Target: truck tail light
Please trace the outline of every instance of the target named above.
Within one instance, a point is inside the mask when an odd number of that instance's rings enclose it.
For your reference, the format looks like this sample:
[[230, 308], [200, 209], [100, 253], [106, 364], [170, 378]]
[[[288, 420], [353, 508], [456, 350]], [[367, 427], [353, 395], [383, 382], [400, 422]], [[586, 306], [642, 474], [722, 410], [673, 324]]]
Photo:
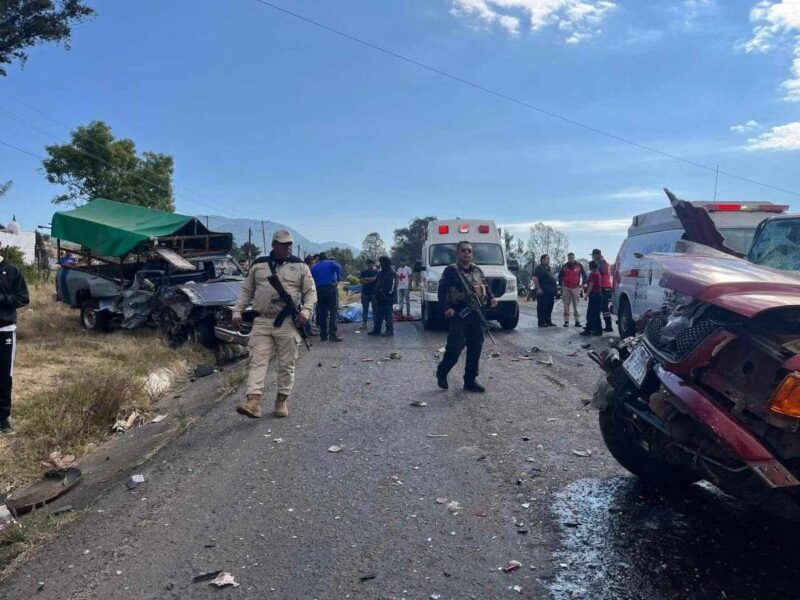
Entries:
[[439, 225], [438, 229], [438, 233], [441, 234], [449, 234], [449, 226], [447, 225]]
[[463, 234], [469, 233], [469, 225], [467, 224], [460, 224], [459, 227], [459, 232]]
[[800, 373], [794, 372], [786, 376], [775, 392], [770, 403], [770, 410], [776, 413], [786, 416], [800, 418]]
[[490, 229], [489, 225], [484, 224], [480, 225], [479, 225], [478, 229], [479, 233], [483, 234], [487, 234], [490, 233]]

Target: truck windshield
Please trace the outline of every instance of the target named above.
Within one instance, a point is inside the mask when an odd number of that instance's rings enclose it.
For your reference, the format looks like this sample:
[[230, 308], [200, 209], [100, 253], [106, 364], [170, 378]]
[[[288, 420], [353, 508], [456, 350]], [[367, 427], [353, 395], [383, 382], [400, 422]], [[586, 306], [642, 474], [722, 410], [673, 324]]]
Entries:
[[764, 224], [755, 239], [749, 254], [749, 260], [754, 263], [786, 271], [800, 271], [800, 218], [778, 219]]
[[[504, 265], [504, 259], [502, 249], [499, 244], [485, 243], [472, 243], [473, 253], [473, 263], [480, 265]], [[429, 262], [430, 266], [443, 266], [457, 263], [456, 254], [457, 243], [449, 243], [432, 245], [429, 250]]]
[[721, 228], [720, 231], [724, 239], [724, 243], [727, 247], [742, 253], [743, 254], [747, 253], [753, 240], [756, 228], [754, 227], [748, 227], [744, 228]]

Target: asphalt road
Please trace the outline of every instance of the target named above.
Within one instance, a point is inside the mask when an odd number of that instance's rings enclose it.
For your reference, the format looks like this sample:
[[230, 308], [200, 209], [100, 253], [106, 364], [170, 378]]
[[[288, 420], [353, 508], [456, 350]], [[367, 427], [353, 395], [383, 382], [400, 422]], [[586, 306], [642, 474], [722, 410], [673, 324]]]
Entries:
[[[538, 329], [531, 306], [524, 306], [520, 327], [514, 332], [495, 331], [496, 348], [487, 340], [481, 366], [486, 395], [469, 394], [457, 389], [463, 362], [451, 375], [449, 392], [435, 387], [435, 351], [444, 345], [444, 334], [424, 332], [419, 322], [397, 323], [394, 339], [367, 337], [352, 325], [342, 326], [345, 343], [318, 343], [299, 363], [290, 419], [249, 421], [233, 413], [236, 397], [221, 399], [181, 436], [140, 467], [148, 482], [131, 492], [121, 480], [93, 502], [84, 515], [0, 585], [0, 599], [315, 598], [602, 598], [798, 598], [794, 564], [798, 537], [790, 527], [749, 511], [709, 487], [697, 486], [679, 498], [664, 497], [645, 488], [614, 463], [601, 442], [594, 412], [584, 407], [598, 374], [574, 328]], [[241, 587], [218, 589], [191, 580], [198, 574], [216, 570], [230, 571]], [[514, 559], [523, 565], [510, 574], [499, 570]], [[391, 351], [402, 354], [398, 360], [385, 360]]]

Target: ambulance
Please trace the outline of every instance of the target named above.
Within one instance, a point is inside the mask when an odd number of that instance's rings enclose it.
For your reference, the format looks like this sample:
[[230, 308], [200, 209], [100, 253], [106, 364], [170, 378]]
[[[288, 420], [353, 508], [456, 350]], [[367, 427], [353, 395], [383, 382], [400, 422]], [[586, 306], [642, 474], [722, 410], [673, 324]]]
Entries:
[[438, 301], [438, 289], [439, 281], [446, 267], [457, 262], [457, 244], [461, 241], [469, 241], [473, 249], [473, 261], [481, 268], [498, 303], [496, 308], [485, 308], [486, 320], [496, 320], [504, 330], [512, 330], [517, 326], [519, 319], [519, 308], [517, 290], [517, 279], [514, 273], [520, 269], [516, 260], [508, 260], [503, 249], [501, 234], [493, 221], [485, 219], [454, 219], [433, 221], [428, 224], [421, 259], [414, 264], [414, 271], [421, 274], [421, 310], [423, 325], [427, 330], [443, 328], [445, 324], [443, 310]]

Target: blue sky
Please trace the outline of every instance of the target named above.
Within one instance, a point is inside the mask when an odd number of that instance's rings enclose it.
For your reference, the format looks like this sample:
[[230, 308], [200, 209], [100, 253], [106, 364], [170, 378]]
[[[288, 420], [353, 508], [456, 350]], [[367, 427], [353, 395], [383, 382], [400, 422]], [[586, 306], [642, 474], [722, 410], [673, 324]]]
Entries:
[[[0, 139], [40, 155], [47, 143], [67, 141], [70, 128], [97, 118], [109, 123], [117, 136], [132, 137], [139, 149], [171, 153], [175, 158], [176, 201], [179, 212], [269, 219], [289, 224], [314, 240], [336, 239], [358, 246], [366, 233], [376, 230], [389, 242], [393, 230], [417, 215], [487, 217], [526, 237], [527, 224], [545, 220], [564, 229], [579, 256], [599, 245], [614, 255], [632, 214], [664, 206], [664, 185], [687, 199], [711, 199], [715, 174], [628, 146], [462, 85], [326, 32], [249, 0], [92, 1], [99, 15], [75, 29], [70, 52], [56, 46], [35, 47], [25, 68], [12, 67], [0, 83]], [[800, 191], [800, 0], [405, 0], [401, 2], [277, 0], [282, 6], [407, 56], [581, 122], [694, 161], [791, 190]], [[26, 228], [49, 221], [58, 188], [45, 182], [37, 159], [0, 146], [0, 181], [14, 180], [14, 188], [1, 202], [0, 220], [15, 212]], [[798, 197], [720, 176], [717, 198], [797, 203]], [[20, 98], [58, 123], [11, 99]]]

